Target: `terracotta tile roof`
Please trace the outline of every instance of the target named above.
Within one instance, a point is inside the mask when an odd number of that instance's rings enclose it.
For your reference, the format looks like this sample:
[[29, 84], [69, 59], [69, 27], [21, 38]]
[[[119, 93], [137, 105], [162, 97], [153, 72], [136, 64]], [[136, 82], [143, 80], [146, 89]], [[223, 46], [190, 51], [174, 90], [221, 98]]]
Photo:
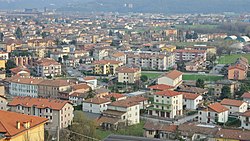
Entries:
[[194, 123], [185, 123], [178, 126], [178, 131], [180, 131], [182, 135], [189, 135], [187, 136], [191, 137], [195, 134], [211, 135], [217, 134], [216, 133], [218, 129], [218, 127], [211, 128], [198, 125]]
[[229, 65], [228, 70], [235, 69], [237, 69], [245, 71], [247, 70], [247, 68], [240, 64], [235, 64], [237, 65], [230, 66]]
[[220, 103], [223, 105], [227, 105], [232, 106], [239, 107], [243, 104], [246, 102], [244, 102], [239, 100], [229, 99], [223, 99]]
[[172, 132], [176, 132], [177, 128], [177, 125], [162, 124], [162, 123], [147, 121], [144, 126], [143, 128], [146, 130], [153, 131], [157, 131], [155, 130], [161, 131], [170, 132], [174, 133]]
[[49, 58], [44, 58], [42, 59], [41, 59], [35, 62], [39, 65], [44, 66], [57, 65], [62, 65], [53, 59]]
[[127, 108], [132, 106], [139, 105], [139, 103], [134, 101], [131, 101], [131, 99], [124, 99], [126, 100], [121, 100], [113, 102], [108, 105], [118, 107], [123, 107]]
[[30, 73], [30, 71], [27, 67], [23, 66], [20, 66], [10, 69], [11, 73], [16, 74], [22, 71], [25, 71]]
[[74, 85], [75, 83], [75, 81], [66, 80], [58, 79], [53, 80], [45, 79], [39, 83], [39, 85], [52, 86], [56, 87], [67, 86]]
[[49, 108], [55, 110], [61, 110], [67, 103], [71, 103], [68, 101], [53, 99], [38, 98], [26, 97], [14, 97], [12, 101], [10, 102], [9, 102], [8, 106], [16, 106], [20, 105], [26, 107], [31, 107], [35, 106], [36, 108], [40, 108], [44, 109], [45, 108]]
[[86, 103], [100, 104], [107, 103], [111, 102], [111, 100], [103, 98], [95, 97], [96, 98], [91, 98], [84, 101]]
[[159, 84], [157, 85], [149, 86], [148, 88], [150, 89], [162, 91], [172, 89], [175, 87], [169, 85], [163, 84]]
[[156, 95], [166, 96], [171, 97], [183, 94], [180, 92], [170, 90], [166, 90], [164, 91], [155, 92]]
[[74, 91], [77, 90], [81, 89], [90, 90], [91, 87], [84, 83], [80, 83], [82, 84], [77, 84], [72, 86], [72, 87]]
[[220, 138], [227, 139], [242, 140], [249, 141], [250, 137], [250, 131], [246, 130], [242, 131], [244, 130], [230, 129], [222, 129], [218, 130], [215, 136], [215, 137]]
[[219, 113], [224, 112], [230, 110], [219, 103], [217, 101], [216, 103], [208, 105], [208, 110], [213, 111]]
[[245, 98], [249, 98], [250, 100], [250, 92], [246, 92], [240, 97]]
[[171, 71], [165, 74], [165, 76], [174, 80], [175, 79], [182, 75], [183, 73], [177, 70], [172, 70], [174, 71]]
[[175, 50], [174, 51], [174, 52], [179, 53], [206, 53], [206, 51], [204, 50], [197, 50], [183, 49], [177, 49]]
[[13, 83], [27, 84], [31, 84], [35, 85], [39, 84], [44, 80], [40, 78], [27, 77], [23, 77], [17, 76], [15, 77], [7, 78], [6, 80]]
[[149, 99], [143, 96], [134, 96], [132, 97], [127, 98], [128, 101], [135, 102], [141, 102], [146, 101]]
[[78, 92], [74, 92], [70, 94], [69, 97], [75, 97], [82, 98], [86, 98], [88, 95], [88, 93], [82, 93]]
[[120, 57], [125, 55], [125, 53], [121, 52], [117, 52], [112, 55], [114, 57]]
[[126, 113], [126, 112], [114, 110], [109, 109], [105, 111], [103, 111], [103, 115], [110, 115], [117, 116], [121, 116]]
[[95, 80], [96, 78], [92, 76], [88, 76], [83, 78], [85, 81], [90, 80]]
[[[48, 119], [40, 117], [27, 115], [17, 113], [13, 112], [5, 111], [0, 110], [0, 133], [2, 133], [7, 137], [12, 137], [21, 133], [29, 129], [24, 128], [23, 124], [26, 122], [30, 122], [30, 128], [32, 128], [40, 125], [43, 124], [48, 121]], [[17, 122], [20, 122], [20, 129], [17, 129], [16, 127]]]
[[125, 95], [117, 93], [111, 93], [109, 94], [104, 96], [104, 98], [111, 99], [109, 98], [114, 97], [116, 99], [122, 98], [123, 97], [127, 97]]
[[183, 99], [187, 99], [194, 100], [199, 96], [201, 96], [199, 94], [187, 93], [182, 93], [183, 95]]
[[134, 73], [140, 71], [140, 69], [138, 68], [134, 68], [124, 67], [120, 67], [115, 70], [119, 72], [117, 73]]
[[110, 64], [120, 64], [123, 62], [112, 60], [98, 60], [100, 61], [95, 61], [94, 64], [103, 64], [101, 65]]
[[250, 110], [247, 111], [241, 114], [241, 116], [250, 117]]

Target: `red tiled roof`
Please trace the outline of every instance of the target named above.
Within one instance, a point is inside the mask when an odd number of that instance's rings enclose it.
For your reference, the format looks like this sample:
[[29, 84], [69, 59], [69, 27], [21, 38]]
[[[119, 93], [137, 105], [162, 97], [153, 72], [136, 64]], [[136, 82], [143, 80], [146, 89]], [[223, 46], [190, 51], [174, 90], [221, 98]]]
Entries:
[[245, 98], [250, 98], [250, 92], [246, 92], [240, 97]]
[[177, 70], [172, 70], [174, 71], [171, 71], [167, 73], [166, 74], [165, 76], [172, 79], [175, 79], [182, 75], [183, 73]]
[[88, 80], [95, 80], [96, 78], [92, 76], [88, 76], [83, 78], [85, 81]]
[[84, 101], [86, 103], [100, 104], [111, 102], [111, 100], [103, 98], [97, 97], [93, 98], [91, 98]]
[[14, 74], [16, 74], [22, 71], [26, 71], [26, 72], [30, 73], [30, 70], [26, 67], [22, 66], [18, 66], [20, 67], [16, 67], [9, 70]]
[[228, 108], [224, 107], [224, 106], [217, 102], [217, 103], [212, 104], [208, 105], [208, 110], [211, 110], [216, 112], [219, 113], [223, 112], [228, 111]]
[[180, 92], [170, 90], [166, 90], [164, 91], [155, 92], [156, 95], [166, 96], [171, 97], [183, 94]]
[[98, 60], [100, 61], [95, 61], [94, 64], [119, 64], [123, 62], [112, 60]]
[[232, 106], [239, 107], [243, 104], [246, 102], [244, 102], [239, 100], [229, 99], [223, 99], [220, 103], [223, 105], [228, 105]]
[[174, 87], [169, 85], [163, 84], [159, 84], [157, 85], [149, 86], [148, 88], [150, 89], [163, 91], [166, 90], [173, 89]]
[[112, 106], [121, 107], [125, 107], [125, 108], [137, 105], [139, 105], [139, 102], [131, 101], [131, 99], [124, 99], [126, 100], [121, 100], [113, 102], [108, 105]]
[[233, 140], [234, 138], [234, 140], [249, 141], [250, 137], [250, 131], [246, 130], [242, 131], [244, 130], [238, 129], [240, 130], [234, 129], [222, 129], [218, 130], [215, 136], [216, 137], [218, 138], [229, 139]]
[[84, 83], [80, 84], [77, 84], [73, 86], [73, 90], [77, 90], [82, 89], [89, 90], [91, 87]]
[[134, 68], [124, 67], [120, 67], [116, 69], [118, 72], [119, 73], [134, 73], [140, 71], [140, 69], [138, 68]]
[[44, 58], [39, 60], [36, 62], [36, 63], [42, 66], [46, 66], [55, 65], [62, 65], [53, 59], [49, 58]]
[[247, 111], [241, 114], [241, 116], [250, 117], [250, 110]]
[[117, 93], [111, 93], [109, 94], [104, 96], [104, 98], [106, 98], [111, 99], [109, 98], [114, 97], [116, 99], [122, 98], [123, 97], [127, 97], [125, 95]]
[[[28, 115], [21, 114], [13, 112], [5, 111], [0, 110], [0, 133], [6, 134], [4, 135], [7, 137], [12, 137], [32, 128], [40, 125], [46, 123], [48, 119], [40, 117]], [[23, 126], [24, 123], [28, 123], [26, 122], [30, 122], [30, 127], [31, 128], [27, 129]], [[17, 122], [20, 122], [20, 129], [17, 129], [17, 125], [16, 127]]]
[[61, 110], [67, 103], [71, 103], [68, 101], [52, 99], [39, 98], [25, 97], [14, 97], [12, 101], [10, 102], [9, 102], [8, 106], [16, 106], [20, 105], [26, 107], [32, 107], [34, 106], [38, 108], [49, 108], [55, 110]]
[[187, 99], [194, 100], [199, 96], [201, 96], [199, 94], [187, 93], [182, 93], [183, 95], [183, 99]]
[[179, 52], [186, 53], [206, 53], [206, 51], [204, 50], [197, 50], [183, 49], [177, 49], [173, 51], [176, 52], [181, 53]]

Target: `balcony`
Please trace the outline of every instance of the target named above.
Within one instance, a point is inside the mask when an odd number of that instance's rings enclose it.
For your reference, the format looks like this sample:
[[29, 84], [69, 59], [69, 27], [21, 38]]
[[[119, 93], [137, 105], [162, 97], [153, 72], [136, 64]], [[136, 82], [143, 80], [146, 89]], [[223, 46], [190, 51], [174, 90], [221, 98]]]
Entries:
[[171, 107], [173, 105], [169, 103], [170, 104], [157, 102], [152, 102], [152, 104], [157, 105], [166, 106]]
[[146, 109], [156, 111], [169, 112], [170, 114], [171, 110], [163, 109], [165, 110], [158, 108], [150, 107]]

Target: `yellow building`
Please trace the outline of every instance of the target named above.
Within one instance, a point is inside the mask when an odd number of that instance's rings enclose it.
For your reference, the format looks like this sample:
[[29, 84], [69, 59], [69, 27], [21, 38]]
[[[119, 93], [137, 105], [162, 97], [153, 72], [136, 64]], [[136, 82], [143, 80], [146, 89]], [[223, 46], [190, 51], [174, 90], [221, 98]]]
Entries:
[[175, 49], [176, 51], [176, 46], [172, 45], [166, 45], [166, 46], [159, 48], [162, 50], [160, 51], [173, 52]]
[[111, 60], [101, 60], [99, 61], [95, 61], [94, 64], [95, 65], [94, 68], [94, 72], [95, 74], [106, 75], [110, 74], [114, 75], [116, 73], [116, 69], [119, 67], [123, 65], [123, 63], [119, 61]]
[[0, 60], [0, 69], [5, 69], [6, 60]]
[[0, 137], [0, 141], [44, 141], [44, 125], [47, 121], [48, 119], [40, 117], [27, 115], [17, 113], [6, 111], [1, 111], [0, 109], [0, 132], [1, 136]]
[[118, 75], [118, 82], [123, 83], [134, 83], [139, 81], [141, 76], [141, 69], [139, 68], [133, 68], [125, 67], [121, 67], [117, 69]]

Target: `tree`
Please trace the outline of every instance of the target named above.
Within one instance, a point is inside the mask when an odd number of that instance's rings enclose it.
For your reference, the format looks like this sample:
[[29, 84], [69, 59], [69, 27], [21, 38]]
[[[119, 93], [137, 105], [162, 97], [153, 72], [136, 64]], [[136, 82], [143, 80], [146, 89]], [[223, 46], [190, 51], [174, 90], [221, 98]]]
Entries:
[[56, 45], [60, 45], [60, 40], [57, 38], [55, 41]]
[[83, 59], [80, 59], [79, 62], [79, 64], [83, 64]]
[[146, 75], [142, 75], [140, 78], [142, 82], [144, 82], [148, 81], [148, 77]]
[[112, 102], [116, 101], [116, 99], [113, 95], [110, 99]]
[[73, 40], [69, 42], [69, 44], [74, 45], [78, 44], [77, 43], [77, 41], [75, 40]]
[[5, 65], [6, 67], [6, 73], [10, 73], [10, 69], [17, 67], [14, 61], [12, 60], [8, 60]]
[[62, 63], [62, 57], [59, 57], [58, 60], [59, 63]]
[[22, 37], [22, 31], [20, 27], [19, 26], [16, 30], [15, 35], [17, 39], [21, 39]]
[[221, 91], [221, 95], [220, 98], [222, 99], [226, 98], [230, 98], [231, 96], [230, 87], [226, 86], [223, 86]]
[[4, 35], [1, 31], [0, 33], [0, 42], [2, 42], [4, 37]]
[[67, 55], [63, 55], [63, 61], [65, 61], [69, 59], [69, 56]]
[[240, 89], [237, 93], [236, 91], [236, 96], [237, 94], [239, 98], [240, 97], [246, 92], [250, 91], [250, 84], [246, 83], [242, 83], [240, 86]]
[[204, 88], [204, 80], [202, 79], [198, 79], [196, 82], [196, 87], [203, 88]]

